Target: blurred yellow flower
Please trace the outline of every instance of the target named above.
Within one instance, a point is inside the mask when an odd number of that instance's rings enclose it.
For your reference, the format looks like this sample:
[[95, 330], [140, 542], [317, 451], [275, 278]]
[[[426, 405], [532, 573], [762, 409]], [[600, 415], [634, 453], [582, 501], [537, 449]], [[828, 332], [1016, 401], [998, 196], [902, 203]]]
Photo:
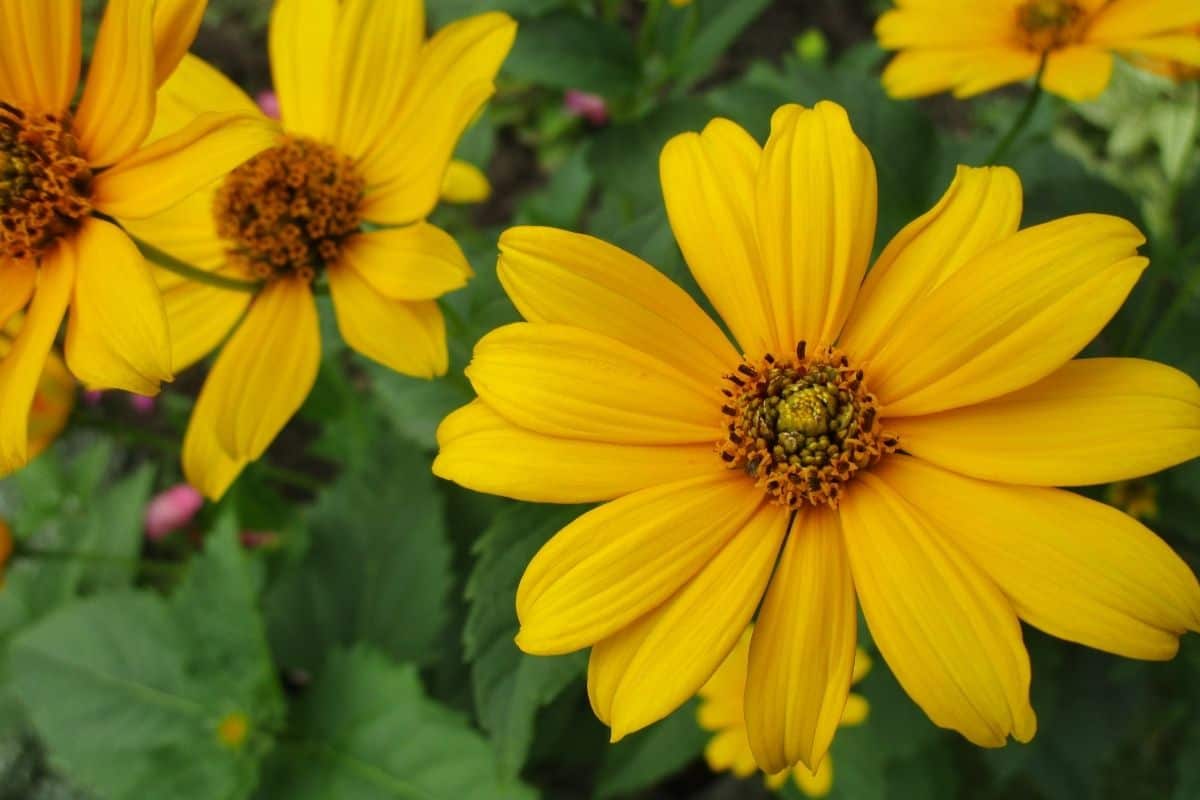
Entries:
[[[76, 384], [62, 358], [56, 352], [52, 351], [47, 354], [28, 415], [27, 427], [28, 435], [27, 456], [31, 460], [45, 450], [61, 433], [68, 421], [76, 401]], [[21, 328], [22, 315], [15, 315], [6, 327], [0, 330], [0, 360], [7, 356]], [[0, 478], [5, 476], [12, 470], [6, 470], [0, 464]]]
[[163, 210], [269, 145], [268, 133], [234, 115], [208, 115], [154, 144], [142, 147], [153, 121], [155, 89], [176, 66], [191, 42], [204, 9], [204, 0], [110, 0], [100, 27], [87, 80], [77, 107], [72, 107], [80, 72], [80, 0], [0, 0], [0, 326], [25, 309], [23, 329], [0, 365], [0, 473], [18, 468], [29, 460], [28, 412], [45, 362], [69, 307], [65, 354], [72, 373], [92, 388], [119, 388], [145, 395], [155, 393], [173, 374], [166, 318], [151, 273], [134, 243], [110, 221], [112, 217], [140, 218]]
[[1148, 262], [1136, 253], [1145, 238], [1129, 221], [1098, 214], [1071, 216], [1018, 231], [1023, 197], [1018, 176], [1007, 168], [961, 169], [939, 204], [898, 233], [867, 275], [876, 222], [876, 168], [841, 106], [779, 108], [765, 149], [735, 123], [721, 119], [667, 143], [659, 163], [669, 221], [695, 279], [737, 342], [736, 346], [687, 294], [642, 260], [593, 238], [548, 228], [514, 228], [501, 237], [498, 276], [526, 322], [500, 327], [479, 341], [467, 374], [480, 397], [442, 422], [435, 473], [473, 489], [536, 502], [606, 502], [559, 531], [529, 563], [517, 592], [520, 648], [547, 656], [591, 647], [588, 688], [594, 710], [618, 739], [668, 715], [706, 683], [758, 610], [750, 648], [745, 704], [747, 731], [756, 762], [768, 773], [821, 762], [841, 718], [854, 661], [858, 603], [880, 652], [902, 685], [933, 721], [987, 747], [1033, 737], [1037, 723], [1029, 701], [1030, 666], [1018, 619], [1063, 638], [1134, 658], [1170, 659], [1183, 632], [1200, 628], [1200, 586], [1187, 565], [1147, 528], [1111, 507], [1053, 487], [1104, 483], [1149, 473], [1200, 455], [1200, 388], [1189, 376], [1156, 362], [1115, 358], [1071, 360], [1115, 314]]
[[[1175, 60], [1155, 54], [1135, 55], [1132, 60], [1140, 67], [1178, 82], [1200, 80], [1200, 63]], [[1200, 42], [1200, 25], [1196, 25], [1190, 28], [1176, 32], [1176, 36], [1189, 37]]]
[[1153, 521], [1157, 519], [1159, 514], [1158, 497], [1158, 490], [1155, 484], [1147, 480], [1131, 480], [1118, 482], [1110, 485], [1107, 495], [1108, 502], [1135, 518], [1146, 521]]
[[900, 51], [883, 72], [883, 84], [892, 97], [909, 98], [950, 90], [958, 97], [968, 97], [1036, 75], [1043, 56], [1047, 59], [1041, 81], [1044, 89], [1076, 102], [1100, 95], [1110, 81], [1114, 54], [1164, 60], [1183, 66], [1200, 68], [1200, 35], [1186, 28], [1200, 24], [1200, 3], [1195, 0], [895, 0], [897, 7], [881, 15], [875, 31], [882, 48]]
[[232, 749], [240, 749], [245, 742], [249, 733], [249, 721], [245, 714], [238, 712], [231, 712], [220, 721], [217, 728], [217, 737], [219, 742], [226, 747]]
[[[175, 257], [221, 276], [262, 281], [255, 294], [189, 281], [161, 269], [156, 276], [164, 292], [176, 369], [191, 365], [225, 342], [195, 407], [184, 444], [183, 465], [187, 480], [209, 497], [219, 499], [247, 463], [259, 458], [306, 398], [318, 372], [321, 344], [312, 284], [317, 275], [327, 277], [342, 337], [355, 350], [397, 371], [422, 378], [445, 374], [448, 359], [443, 319], [435, 298], [465, 285], [472, 270], [451, 236], [424, 221], [441, 196], [458, 201], [482, 199], [489, 189], [477, 169], [450, 160], [461, 133], [494, 91], [493, 81], [514, 40], [516, 25], [505, 13], [487, 13], [450, 24], [425, 42], [425, 12], [421, 2], [375, 2], [371, 0], [280, 0], [274, 6], [269, 33], [271, 65], [283, 123], [272, 148], [188, 200], [151, 219], [126, 223], [135, 234]], [[169, 133], [204, 112], [218, 110], [263, 115], [248, 96], [208, 64], [189, 55], [161, 90], [154, 136]]]
[[[710, 768], [718, 772], [731, 770], [735, 775], [745, 778], [759, 770], [751, 749], [745, 722], [744, 701], [752, 626], [746, 631], [722, 664], [699, 692], [702, 701], [698, 711], [698, 720], [701, 727], [716, 733], [706, 748], [705, 756]], [[809, 797], [825, 797], [831, 789], [834, 777], [832, 756], [826, 755], [815, 772], [802, 765], [765, 777], [767, 784], [774, 789], [780, 788], [790, 775], [799, 789]], [[839, 725], [843, 727], [859, 725], [868, 717], [869, 705], [861, 695], [849, 693]], [[869, 657], [860, 647], [856, 652], [851, 684], [857, 684], [869, 671], [871, 665]]]

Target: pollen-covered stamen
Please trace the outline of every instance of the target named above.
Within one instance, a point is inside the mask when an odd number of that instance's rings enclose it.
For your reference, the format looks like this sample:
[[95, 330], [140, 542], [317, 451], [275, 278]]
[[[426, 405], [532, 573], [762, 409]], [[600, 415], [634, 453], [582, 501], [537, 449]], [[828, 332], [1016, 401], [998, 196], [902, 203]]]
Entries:
[[1034, 51], [1042, 52], [1067, 46], [1081, 39], [1086, 25], [1087, 13], [1081, 5], [1073, 0], [1028, 0], [1017, 9], [1017, 20], [1021, 44]]
[[30, 114], [0, 100], [0, 259], [23, 260], [37, 256], [59, 238], [75, 231], [91, 210], [92, 172], [87, 162], [81, 155], [68, 115]]
[[848, 359], [835, 348], [822, 348], [810, 354], [802, 341], [794, 356], [783, 360], [769, 354], [758, 364], [743, 363], [726, 378], [725, 398], [726, 437], [717, 444], [720, 457], [733, 469], [742, 469], [778, 503], [795, 509], [804, 505], [838, 505], [842, 485], [898, 447], [898, 439], [881, 431], [876, 398], [866, 390], [862, 371], [851, 366]]
[[346, 238], [360, 229], [360, 209], [365, 183], [350, 160], [328, 145], [301, 138], [289, 138], [279, 145], [260, 154], [232, 172], [217, 193], [214, 210], [218, 234], [230, 244], [228, 254], [232, 264], [242, 267], [247, 275], [264, 280], [294, 276], [310, 280], [322, 269], [338, 261]]

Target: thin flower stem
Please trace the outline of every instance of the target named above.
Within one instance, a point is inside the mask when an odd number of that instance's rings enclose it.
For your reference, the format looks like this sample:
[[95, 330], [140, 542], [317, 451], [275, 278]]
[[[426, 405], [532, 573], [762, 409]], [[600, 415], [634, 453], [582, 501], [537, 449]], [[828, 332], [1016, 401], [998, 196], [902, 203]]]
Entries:
[[1043, 94], [1042, 80], [1046, 67], [1048, 53], [1043, 53], [1034, 80], [1034, 86], [1028, 97], [1024, 106], [1013, 124], [1003, 138], [999, 141], [986, 161], [985, 165], [995, 165], [1007, 152], [1016, 139], [1030, 121]]
[[256, 293], [263, 285], [259, 282], [242, 280], [224, 276], [198, 268], [179, 259], [136, 237], [131, 237], [146, 259], [158, 266], [191, 281], [206, 284], [214, 287], [250, 293]]

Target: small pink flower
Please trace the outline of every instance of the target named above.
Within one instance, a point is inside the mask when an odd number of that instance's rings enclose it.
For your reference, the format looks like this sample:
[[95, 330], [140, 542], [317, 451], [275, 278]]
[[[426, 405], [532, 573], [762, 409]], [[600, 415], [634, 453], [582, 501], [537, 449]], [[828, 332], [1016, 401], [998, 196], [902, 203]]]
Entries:
[[87, 390], [83, 392], [83, 402], [90, 407], [98, 406], [102, 401], [104, 393], [100, 390]]
[[273, 532], [253, 531], [248, 530], [241, 532], [240, 537], [242, 545], [248, 549], [254, 549], [271, 548], [278, 544], [279, 538], [278, 534]]
[[564, 106], [570, 114], [583, 118], [593, 125], [600, 126], [606, 124], [608, 120], [608, 111], [605, 99], [601, 96], [577, 90], [572, 89], [566, 91], [564, 98]]
[[203, 496], [188, 484], [179, 484], [168, 489], [154, 497], [148, 505], [145, 514], [145, 527], [147, 537], [154, 541], [159, 541], [171, 533], [184, 527], [190, 523], [204, 504]]
[[157, 402], [154, 397], [145, 396], [137, 394], [129, 394], [129, 407], [140, 416], [149, 416], [155, 412]]
[[258, 93], [255, 98], [258, 105], [264, 114], [273, 119], [280, 119], [280, 106], [277, 94], [273, 91], [269, 90], [265, 90]]

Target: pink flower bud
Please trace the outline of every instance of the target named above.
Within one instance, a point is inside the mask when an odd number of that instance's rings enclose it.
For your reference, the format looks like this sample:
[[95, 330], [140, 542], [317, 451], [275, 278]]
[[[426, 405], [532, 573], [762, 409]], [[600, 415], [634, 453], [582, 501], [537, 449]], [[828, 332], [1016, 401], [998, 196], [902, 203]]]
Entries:
[[568, 113], [585, 119], [590, 123], [597, 126], [605, 125], [608, 120], [608, 111], [605, 99], [601, 96], [577, 90], [572, 89], [565, 92], [564, 99], [564, 106]]
[[104, 393], [100, 390], [87, 390], [83, 392], [83, 402], [87, 405], [93, 407], [98, 406], [102, 401]]
[[277, 94], [273, 91], [269, 90], [264, 90], [256, 95], [256, 102], [264, 114], [273, 119], [280, 119], [280, 106]]
[[137, 414], [143, 416], [148, 416], [154, 413], [157, 402], [154, 397], [145, 396], [137, 394], [129, 394], [129, 407]]
[[204, 504], [203, 496], [188, 484], [179, 484], [161, 493], [152, 499], [145, 512], [145, 527], [147, 537], [154, 541], [159, 541], [171, 533], [189, 524]]

